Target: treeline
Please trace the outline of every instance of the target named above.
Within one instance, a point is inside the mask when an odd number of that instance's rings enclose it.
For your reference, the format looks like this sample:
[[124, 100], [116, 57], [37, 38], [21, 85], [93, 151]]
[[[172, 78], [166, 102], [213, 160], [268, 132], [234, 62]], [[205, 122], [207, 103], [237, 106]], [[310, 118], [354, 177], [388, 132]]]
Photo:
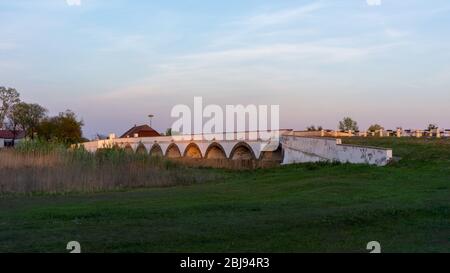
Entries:
[[0, 87], [0, 124], [3, 129], [10, 130], [14, 136], [13, 143], [21, 134], [25, 134], [26, 138], [34, 140], [38, 139], [43, 141], [63, 143], [67, 145], [78, 143], [84, 140], [82, 136], [82, 131], [83, 121], [78, 119], [75, 113], [70, 110], [60, 113], [56, 116], [47, 116], [48, 110], [44, 107], [38, 104], [21, 101], [19, 92], [13, 88]]
[[[341, 121], [340, 122], [339, 120], [338, 129], [343, 132], [352, 131], [359, 131], [359, 127], [357, 122], [351, 118], [350, 117], [346, 117]], [[384, 130], [384, 127], [378, 124], [371, 124], [367, 130], [369, 132], [376, 132], [382, 130]], [[319, 131], [323, 130], [323, 126], [319, 126], [311, 125], [306, 128], [307, 131]], [[427, 126], [427, 130], [434, 130], [439, 128], [437, 124], [431, 123]], [[400, 129], [403, 127], [399, 126], [396, 128]]]

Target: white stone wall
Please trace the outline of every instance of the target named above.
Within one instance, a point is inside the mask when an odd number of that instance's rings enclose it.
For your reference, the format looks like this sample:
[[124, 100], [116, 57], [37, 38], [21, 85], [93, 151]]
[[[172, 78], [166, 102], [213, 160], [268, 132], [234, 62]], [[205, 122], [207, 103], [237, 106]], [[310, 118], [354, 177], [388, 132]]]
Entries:
[[[192, 140], [175, 136], [173, 137], [167, 136], [169, 137], [155, 137], [133, 138], [126, 138], [103, 140], [81, 143], [88, 152], [94, 152], [99, 149], [116, 145], [123, 148], [130, 145], [135, 152], [137, 148], [142, 142], [149, 153], [153, 146], [154, 145], [159, 145], [165, 155], [168, 147], [173, 143], [177, 145], [182, 155], [183, 155], [187, 147], [191, 143], [196, 143], [200, 150], [203, 157], [205, 156], [207, 148], [213, 143], [217, 143], [223, 148], [227, 158], [230, 157], [232, 151], [235, 146], [242, 142], [241, 140], [225, 140], [217, 141], [195, 140], [192, 137]], [[262, 151], [274, 151], [279, 147], [274, 145], [271, 141], [245, 141], [251, 148], [257, 160], [260, 156]]]
[[282, 136], [281, 141], [284, 151], [283, 164], [325, 161], [335, 161], [343, 163], [369, 164], [373, 165], [382, 166], [386, 165], [392, 158], [392, 150], [388, 149], [353, 145], [342, 145], [340, 139], [322, 138], [313, 138], [290, 136]]
[[368, 147], [353, 145], [345, 145], [336, 145], [338, 156], [338, 161], [345, 163], [360, 163], [381, 166], [388, 164], [392, 159], [393, 154], [392, 149], [388, 149], [372, 147]]
[[[319, 137], [300, 137], [292, 135], [283, 135], [281, 138], [284, 154], [283, 164], [325, 161], [336, 161], [344, 163], [354, 163], [371, 164], [381, 166], [386, 165], [392, 158], [392, 150], [388, 149], [350, 145], [343, 145], [340, 139]], [[169, 136], [167, 137], [135, 138], [130, 138], [103, 140], [85, 143], [81, 144], [90, 152], [94, 152], [98, 149], [115, 145], [124, 148], [130, 145], [135, 152], [140, 143], [144, 145], [148, 153], [152, 149], [153, 145], [159, 145], [165, 155], [168, 146], [173, 143], [177, 145], [182, 155], [190, 143], [196, 143], [204, 158], [207, 148], [214, 142], [218, 143], [223, 148], [227, 158], [229, 158], [234, 147], [239, 144], [242, 140], [230, 140], [212, 141], [189, 139]], [[275, 151], [278, 147], [276, 140], [268, 141], [245, 141], [252, 150], [257, 160], [260, 156], [262, 151]]]

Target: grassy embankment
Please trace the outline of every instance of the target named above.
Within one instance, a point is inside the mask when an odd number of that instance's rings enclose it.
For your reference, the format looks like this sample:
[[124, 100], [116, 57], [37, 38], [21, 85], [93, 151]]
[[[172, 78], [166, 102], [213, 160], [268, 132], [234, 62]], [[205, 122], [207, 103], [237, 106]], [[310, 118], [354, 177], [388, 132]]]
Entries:
[[367, 242], [375, 240], [381, 242], [383, 252], [450, 252], [450, 140], [404, 139], [389, 138], [379, 139], [349, 139], [344, 142], [376, 146], [391, 147], [402, 160], [387, 167], [376, 167], [360, 165], [309, 164], [251, 171], [228, 171], [202, 170], [221, 177], [212, 182], [163, 188], [153, 188], [115, 192], [31, 196], [19, 195], [5, 195], [0, 197], [0, 252], [65, 252], [66, 242], [73, 240], [79, 241], [84, 252], [306, 252], [365, 252]]

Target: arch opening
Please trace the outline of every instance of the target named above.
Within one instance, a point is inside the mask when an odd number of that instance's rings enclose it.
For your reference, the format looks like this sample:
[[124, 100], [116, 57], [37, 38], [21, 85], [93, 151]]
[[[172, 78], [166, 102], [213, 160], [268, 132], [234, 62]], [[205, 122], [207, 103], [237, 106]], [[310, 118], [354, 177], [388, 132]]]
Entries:
[[177, 145], [175, 144], [171, 144], [167, 149], [166, 153], [166, 157], [169, 158], [179, 158], [181, 157], [181, 153]]
[[252, 149], [247, 143], [241, 142], [237, 144], [236, 144], [232, 151], [230, 155], [230, 159], [235, 160], [252, 160], [256, 159], [255, 155]]
[[136, 154], [140, 154], [144, 155], [147, 154], [147, 150], [145, 146], [143, 146], [145, 145], [141, 143], [141, 145], [140, 143], [136, 150]]
[[135, 152], [134, 151], [131, 145], [129, 144], [127, 144], [124, 149], [124, 150], [127, 154], [131, 154]]
[[184, 153], [184, 157], [198, 159], [202, 158], [202, 155], [200, 150], [197, 144], [193, 143], [190, 143], [186, 148]]
[[158, 144], [157, 144], [153, 145], [153, 146], [150, 151], [150, 156], [155, 157], [162, 157], [164, 156], [163, 152], [161, 148]]
[[208, 159], [227, 159], [226, 154], [222, 146], [221, 145], [216, 143], [212, 143], [208, 148], [205, 154], [205, 158]]

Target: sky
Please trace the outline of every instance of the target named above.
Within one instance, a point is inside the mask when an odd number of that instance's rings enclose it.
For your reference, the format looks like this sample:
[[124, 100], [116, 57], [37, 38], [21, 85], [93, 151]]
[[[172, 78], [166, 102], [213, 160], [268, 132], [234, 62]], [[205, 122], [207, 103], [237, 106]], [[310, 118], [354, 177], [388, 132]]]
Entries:
[[92, 138], [95, 134], [122, 133], [135, 124], [148, 123], [147, 114], [154, 114], [153, 127], [162, 132], [175, 121], [170, 116], [171, 108], [178, 104], [193, 105], [194, 96], [202, 96], [205, 104], [235, 104], [280, 105], [280, 123], [282, 128], [304, 129], [313, 123], [333, 130], [344, 116], [349, 116], [356, 120], [362, 130], [377, 122], [387, 128], [424, 128], [431, 122], [450, 129], [450, 2], [446, 0], [427, 1], [423, 0], [226, 0], [221, 1], [191, 0], [144, 1], [134, 0], [0, 0], [0, 86], [14, 87], [20, 92], [23, 100], [44, 105], [52, 115], [70, 108], [83, 120], [85, 137]]

